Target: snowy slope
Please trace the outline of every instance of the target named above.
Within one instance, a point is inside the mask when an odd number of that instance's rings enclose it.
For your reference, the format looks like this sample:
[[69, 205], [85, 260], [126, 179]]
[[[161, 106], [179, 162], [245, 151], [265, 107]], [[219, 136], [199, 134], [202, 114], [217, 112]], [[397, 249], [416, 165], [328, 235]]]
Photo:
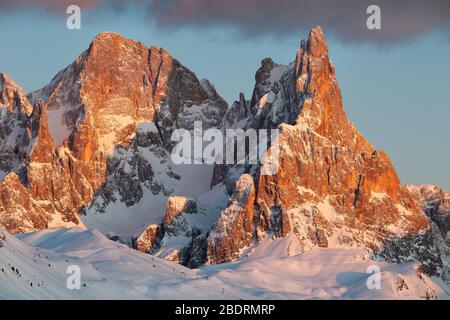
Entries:
[[[125, 246], [109, 240], [97, 231], [74, 228], [66, 230], [47, 230], [35, 233], [18, 235], [18, 239], [6, 234], [6, 239], [0, 247], [0, 299], [162, 299], [374, 299], [419, 299], [428, 298], [449, 299], [448, 288], [439, 286], [437, 281], [417, 271], [417, 264], [392, 264], [372, 260], [364, 249], [317, 249], [299, 254], [300, 247], [293, 235], [277, 240], [267, 239], [251, 252], [243, 253], [243, 258], [237, 262], [203, 267], [197, 270], [191, 270], [174, 263], [132, 250]], [[79, 265], [82, 271], [82, 282], [88, 285], [80, 290], [68, 290], [65, 285], [67, 276], [65, 272], [67, 265]], [[381, 269], [381, 290], [369, 290], [366, 285], [368, 267], [374, 265]]]
[[[37, 233], [25, 234], [18, 236], [23, 242], [9, 236], [7, 242], [13, 243], [5, 248], [0, 249], [0, 261], [4, 261], [2, 250], [11, 253], [11, 249], [24, 255], [23, 260], [15, 262], [18, 267], [29, 265], [30, 273], [38, 273], [43, 278], [47, 277], [46, 261], [35, 270], [33, 264], [34, 252], [43, 252], [52, 256], [60, 265], [57, 279], [46, 286], [53, 289], [49, 292], [43, 291], [37, 298], [54, 298], [99, 299], [110, 298], [133, 299], [194, 299], [233, 299], [248, 298], [249, 296], [241, 295], [220, 280], [214, 277], [199, 277], [197, 272], [174, 263], [132, 250], [126, 246], [109, 240], [99, 232], [95, 230], [83, 230], [78, 228], [63, 230], [45, 230]], [[64, 272], [67, 264], [64, 262], [67, 256], [73, 264], [82, 264], [82, 282], [85, 270], [91, 270], [88, 283], [96, 284], [95, 279], [103, 279], [102, 287], [94, 286], [87, 295], [84, 288], [79, 292], [73, 293], [65, 288], [66, 276]], [[0, 284], [0, 291], [9, 294], [3, 298], [32, 298], [24, 293], [28, 289], [27, 284], [18, 292], [9, 288], [3, 288], [3, 280]], [[33, 246], [37, 249], [29, 248], [24, 242]]]
[[[0, 299], [122, 299], [136, 299], [141, 298], [136, 293], [129, 290], [125, 290], [115, 281], [108, 278], [102, 273], [95, 269], [93, 265], [75, 257], [71, 257], [56, 253], [40, 248], [33, 248], [21, 241], [6, 233], [5, 239], [0, 250]], [[66, 285], [67, 277], [66, 270], [69, 265], [78, 265], [81, 270], [83, 286], [81, 290], [69, 290]]]
[[[207, 266], [202, 269], [202, 275], [214, 276], [225, 282], [230, 283], [233, 288], [251, 296], [256, 299], [423, 299], [427, 298], [449, 299], [449, 288], [444, 285], [438, 286], [439, 280], [430, 278], [422, 273], [417, 272], [418, 263], [406, 264], [391, 264], [384, 262], [371, 260], [369, 253], [362, 249], [341, 248], [337, 249], [316, 249], [298, 254], [301, 247], [293, 234], [281, 239], [267, 239], [241, 260], [231, 263]], [[368, 290], [367, 281], [370, 275], [367, 271], [370, 266], [378, 266], [381, 272], [380, 289]]]

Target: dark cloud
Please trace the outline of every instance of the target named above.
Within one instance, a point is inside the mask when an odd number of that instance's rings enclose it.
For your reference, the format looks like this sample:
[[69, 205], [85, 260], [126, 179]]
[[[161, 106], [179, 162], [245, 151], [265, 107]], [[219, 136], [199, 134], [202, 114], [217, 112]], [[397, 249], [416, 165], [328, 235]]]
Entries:
[[[450, 33], [450, 0], [289, 0], [140, 0], [120, 1], [84, 0], [80, 1], [72, 0], [25, 0], [21, 1], [11, 0], [0, 0], [0, 8], [15, 8], [22, 5], [35, 5], [57, 14], [62, 12], [68, 4], [78, 4], [83, 8], [92, 8], [105, 5], [118, 9], [129, 3], [141, 6], [158, 27], [166, 29], [175, 29], [189, 27], [202, 29], [212, 27], [231, 27], [247, 38], [263, 35], [284, 36], [298, 35], [317, 25], [323, 26], [327, 32], [345, 41], [356, 42], [396, 42], [413, 38], [435, 31]], [[382, 30], [371, 31], [367, 29], [366, 22], [368, 15], [366, 11], [367, 7], [373, 4], [379, 5], [381, 9]]]

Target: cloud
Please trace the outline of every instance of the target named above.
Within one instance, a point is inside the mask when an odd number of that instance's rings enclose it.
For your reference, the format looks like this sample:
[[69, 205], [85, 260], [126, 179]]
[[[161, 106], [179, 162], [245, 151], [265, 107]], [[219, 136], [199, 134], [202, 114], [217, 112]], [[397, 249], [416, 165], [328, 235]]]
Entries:
[[[103, 5], [111, 7], [119, 11], [129, 3], [142, 6], [142, 10], [147, 12], [149, 19], [155, 23], [160, 28], [169, 30], [190, 27], [200, 29], [215, 27], [231, 27], [245, 37], [255, 37], [263, 35], [284, 36], [297, 36], [317, 25], [323, 26], [327, 33], [332, 34], [341, 40], [349, 42], [363, 42], [390, 43], [411, 39], [434, 31], [450, 33], [450, 0], [327, 0], [141, 0], [121, 1], [83, 0], [79, 1], [71, 0], [25, 0], [21, 1], [11, 0], [0, 0], [0, 7], [11, 9], [26, 5], [35, 5], [55, 14], [64, 14], [65, 8], [70, 4], [79, 4], [82, 8], [89, 9], [99, 7]], [[381, 18], [382, 26], [381, 30], [368, 30], [366, 26], [367, 15], [366, 10], [370, 4], [378, 4], [381, 8]]]
[[103, 1], [99, 0], [0, 0], [0, 8], [6, 10], [10, 10], [26, 8], [31, 7], [38, 7], [50, 13], [58, 16], [62, 16], [66, 14], [66, 8], [71, 5], [74, 4], [78, 5], [82, 8], [88, 9], [97, 7]]
[[[236, 28], [248, 37], [269, 34], [277, 36], [296, 35], [317, 25], [323, 26], [328, 33], [332, 33], [340, 39], [347, 41], [392, 42], [416, 37], [437, 30], [450, 30], [450, 1], [445, 0], [349, 0], [204, 0], [171, 0], [167, 1], [152, 1], [152, 14], [156, 20], [158, 25], [175, 28], [187, 26], [199, 27], [220, 26], [228, 26]], [[370, 4], [380, 5], [382, 26], [381, 30], [371, 31], [366, 26], [366, 21], [368, 17], [366, 10]]]

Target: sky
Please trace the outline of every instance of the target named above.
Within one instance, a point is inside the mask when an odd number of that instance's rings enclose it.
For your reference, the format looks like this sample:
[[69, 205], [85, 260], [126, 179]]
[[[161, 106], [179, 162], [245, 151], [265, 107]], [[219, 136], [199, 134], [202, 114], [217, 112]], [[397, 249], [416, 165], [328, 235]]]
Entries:
[[[450, 191], [450, 22], [450, 1], [406, 1], [326, 0], [313, 2], [308, 0], [244, 0], [239, 1], [199, 0], [132, 0], [131, 6], [115, 0], [106, 2], [100, 0], [66, 1], [26, 0], [22, 1], [0, 0], [0, 71], [6, 72], [27, 91], [35, 90], [47, 84], [57, 72], [69, 64], [88, 47], [95, 35], [103, 31], [113, 31], [146, 44], [167, 48], [172, 55], [196, 73], [199, 78], [208, 78], [229, 103], [236, 99], [241, 91], [250, 99], [254, 84], [254, 75], [264, 57], [271, 57], [276, 63], [288, 64], [293, 60], [300, 42], [316, 24], [323, 27], [342, 92], [346, 112], [349, 118], [376, 148], [387, 150], [404, 184], [437, 184]], [[68, 4], [79, 4], [82, 10], [81, 30], [67, 30], [65, 9]], [[364, 26], [368, 15], [363, 7], [373, 2], [381, 7], [381, 30], [369, 30]]]

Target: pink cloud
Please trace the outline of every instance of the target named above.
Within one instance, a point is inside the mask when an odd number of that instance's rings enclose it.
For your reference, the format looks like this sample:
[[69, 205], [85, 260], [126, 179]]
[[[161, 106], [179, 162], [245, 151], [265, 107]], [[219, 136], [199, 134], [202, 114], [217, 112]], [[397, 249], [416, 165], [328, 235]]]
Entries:
[[[335, 34], [338, 38], [349, 41], [396, 41], [416, 37], [434, 30], [445, 28], [446, 32], [450, 30], [450, 1], [446, 0], [374, 0], [239, 0], [170, 0], [168, 1], [152, 1], [151, 13], [159, 25], [176, 28], [187, 26], [199, 27], [216, 26], [229, 26], [237, 29], [247, 36], [263, 35], [267, 34], [282, 35], [296, 34], [319, 24], [325, 27], [327, 31]], [[377, 4], [381, 7], [382, 17], [382, 29], [376, 32], [370, 31], [366, 28], [366, 8], [372, 4]]]
[[[298, 35], [317, 25], [323, 26], [327, 34], [331, 34], [344, 41], [357, 42], [396, 42], [420, 36], [433, 31], [439, 31], [450, 34], [450, 0], [294, 0], [131, 0], [127, 1], [111, 0], [21, 0], [0, 0], [0, 8], [12, 9], [32, 5], [37, 6], [53, 14], [64, 15], [66, 7], [71, 4], [78, 4], [83, 9], [92, 9], [101, 5], [110, 7], [119, 13], [126, 5], [133, 5], [140, 6], [142, 11], [147, 12], [149, 19], [161, 28], [168, 29], [184, 28], [189, 27], [203, 29], [217, 26], [222, 27], [231, 27], [245, 37], [252, 37], [262, 35], [285, 36]], [[380, 5], [382, 12], [382, 29], [375, 32], [366, 29], [366, 8], [372, 4]]]

